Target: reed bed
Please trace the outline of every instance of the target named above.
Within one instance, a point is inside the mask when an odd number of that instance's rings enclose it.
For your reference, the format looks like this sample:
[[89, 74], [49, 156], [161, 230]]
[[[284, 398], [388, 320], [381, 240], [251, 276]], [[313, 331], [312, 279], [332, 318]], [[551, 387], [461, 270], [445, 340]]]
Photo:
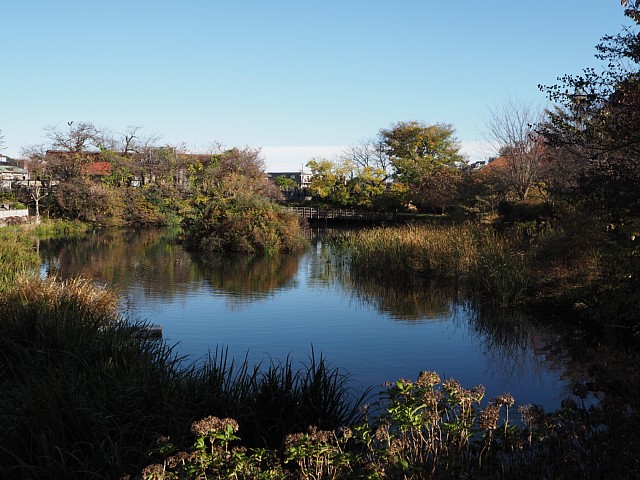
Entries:
[[462, 226], [436, 226], [408, 225], [399, 227], [387, 227], [361, 230], [340, 234], [332, 239], [339, 251], [348, 254], [351, 271], [382, 276], [392, 275], [401, 277], [410, 274], [448, 278], [460, 277], [469, 273], [476, 261], [477, 253], [474, 240], [476, 233], [474, 227]]
[[35, 234], [40, 239], [53, 239], [79, 237], [86, 235], [88, 231], [92, 228], [89, 224], [76, 220], [54, 219], [56, 220], [47, 220], [35, 226]]
[[0, 229], [0, 293], [5, 289], [19, 277], [36, 272], [39, 262], [39, 256], [34, 247], [34, 243], [32, 237], [24, 233], [17, 227], [5, 227]]
[[528, 286], [527, 264], [525, 256], [510, 246], [512, 242], [488, 228], [477, 225], [465, 224], [450, 226], [424, 225], [411, 225], [396, 227], [382, 227], [338, 234], [331, 239], [338, 256], [348, 264], [349, 272], [356, 278], [366, 278], [384, 282], [394, 279], [400, 279], [406, 282], [414, 278], [419, 278], [441, 282], [459, 282], [474, 287], [476, 291], [500, 306], [510, 306], [521, 302]]

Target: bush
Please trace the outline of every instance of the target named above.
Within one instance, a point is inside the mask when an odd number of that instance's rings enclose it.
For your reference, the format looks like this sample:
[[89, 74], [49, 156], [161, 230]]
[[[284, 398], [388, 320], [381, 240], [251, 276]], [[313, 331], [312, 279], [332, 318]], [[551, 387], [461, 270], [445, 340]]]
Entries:
[[193, 250], [209, 252], [235, 252], [251, 254], [273, 254], [279, 252], [296, 251], [302, 248], [306, 243], [300, 217], [271, 201], [257, 195], [235, 196], [229, 199], [211, 199], [186, 219], [183, 225], [187, 247]]

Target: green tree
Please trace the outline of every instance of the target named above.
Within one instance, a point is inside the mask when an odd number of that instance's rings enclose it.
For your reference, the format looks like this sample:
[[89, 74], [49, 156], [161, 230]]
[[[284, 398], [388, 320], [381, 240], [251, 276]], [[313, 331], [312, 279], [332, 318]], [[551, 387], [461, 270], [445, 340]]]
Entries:
[[307, 163], [307, 167], [311, 170], [312, 176], [310, 187], [312, 195], [338, 205], [345, 206], [349, 204], [349, 196], [347, 186], [347, 176], [348, 172], [343, 169], [342, 166], [327, 159], [312, 159]]
[[297, 188], [298, 186], [297, 182], [293, 179], [289, 178], [285, 175], [278, 175], [274, 180], [275, 185], [282, 191], [288, 191]]
[[399, 122], [387, 129], [382, 129], [379, 133], [380, 138], [386, 149], [394, 175], [394, 179], [406, 185], [409, 193], [407, 201], [419, 201], [420, 197], [424, 197], [433, 176], [444, 169], [455, 169], [465, 162], [465, 158], [460, 152], [460, 146], [454, 135], [455, 131], [451, 125], [445, 124], [428, 125], [417, 121]]

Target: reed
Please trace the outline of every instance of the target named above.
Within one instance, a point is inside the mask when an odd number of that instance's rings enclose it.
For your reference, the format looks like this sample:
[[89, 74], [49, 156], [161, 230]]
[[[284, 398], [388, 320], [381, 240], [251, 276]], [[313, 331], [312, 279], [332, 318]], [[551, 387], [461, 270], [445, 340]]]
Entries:
[[522, 302], [529, 284], [529, 276], [526, 255], [513, 247], [513, 240], [499, 235], [488, 227], [468, 224], [450, 226], [418, 225], [377, 228], [345, 233], [333, 237], [332, 241], [339, 256], [343, 257], [348, 264], [349, 271], [356, 278], [365, 278], [386, 281], [390, 278], [407, 280], [417, 277], [440, 281], [460, 281], [475, 286], [477, 291], [499, 306], [506, 307]]
[[91, 228], [89, 224], [77, 220], [51, 219], [41, 223], [35, 227], [35, 235], [40, 239], [52, 239], [67, 238], [80, 237], [86, 234], [89, 230]]
[[5, 227], [0, 229], [0, 292], [5, 289], [19, 277], [36, 272], [39, 261], [39, 256], [34, 247], [33, 238], [18, 227]]
[[399, 227], [383, 227], [339, 234], [333, 238], [333, 243], [341, 253], [346, 254], [349, 259], [349, 266], [352, 271], [382, 277], [390, 275], [401, 277], [416, 274], [434, 278], [455, 278], [468, 275], [472, 270], [477, 258], [477, 252], [474, 240], [476, 233], [476, 227], [466, 225], [453, 226], [408, 225]]

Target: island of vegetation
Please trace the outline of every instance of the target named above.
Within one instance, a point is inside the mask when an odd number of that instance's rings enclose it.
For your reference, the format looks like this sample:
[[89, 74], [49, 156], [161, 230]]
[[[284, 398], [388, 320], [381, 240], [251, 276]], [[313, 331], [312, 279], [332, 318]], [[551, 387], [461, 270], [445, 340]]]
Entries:
[[[634, 31], [604, 37], [597, 54], [609, 65], [604, 71], [564, 77], [559, 85], [541, 88], [556, 105], [542, 113], [513, 100], [490, 112], [487, 132], [499, 155], [485, 164], [467, 164], [451, 125], [404, 121], [382, 128], [374, 139], [349, 149], [340, 162], [314, 158], [307, 164], [313, 179], [304, 187], [284, 177], [269, 181], [257, 149], [216, 147], [204, 155], [142, 137], [138, 128], [114, 135], [87, 122], [68, 124], [68, 129], [48, 128], [49, 148], [26, 148], [22, 167], [29, 177], [9, 182], [0, 199], [8, 212], [30, 207], [36, 221], [23, 226], [21, 217], [9, 216], [0, 233], [0, 470], [5, 478], [624, 478], [640, 477], [639, 395], [640, 273], [640, 81], [639, 76], [640, 38]], [[520, 423], [513, 422], [514, 399], [507, 394], [483, 402], [483, 386], [467, 388], [434, 372], [419, 372], [415, 380], [401, 379], [388, 385], [380, 411], [367, 410], [368, 391], [355, 393], [347, 388], [347, 375], [313, 352], [306, 368], [296, 371], [290, 361], [255, 368], [229, 358], [221, 348], [203, 365], [188, 364], [167, 344], [149, 338], [147, 324], [119, 316], [116, 292], [82, 279], [63, 281], [38, 277], [39, 256], [34, 247], [39, 239], [80, 235], [95, 227], [178, 226], [185, 246], [202, 254], [276, 255], [305, 248], [305, 221], [287, 207], [294, 205], [387, 212], [388, 223], [332, 237], [332, 242], [354, 278], [383, 285], [388, 276], [426, 279], [470, 290], [475, 301], [498, 311], [515, 307], [546, 314], [547, 318], [591, 339], [599, 356], [588, 379], [573, 386], [574, 398], [552, 413], [533, 405], [519, 405]], [[640, 24], [640, 9], [632, 2], [624, 2], [626, 15]], [[589, 395], [599, 402], [583, 403]]]

